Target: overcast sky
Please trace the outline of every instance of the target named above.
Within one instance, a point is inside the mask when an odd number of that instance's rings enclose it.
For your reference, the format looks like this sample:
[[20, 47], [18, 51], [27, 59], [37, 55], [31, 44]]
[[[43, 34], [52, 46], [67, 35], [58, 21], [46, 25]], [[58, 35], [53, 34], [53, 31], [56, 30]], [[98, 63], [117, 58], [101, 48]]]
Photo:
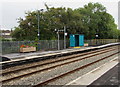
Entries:
[[16, 27], [14, 26], [18, 26], [17, 19], [17, 18], [21, 17], [24, 18], [25, 14], [26, 11], [30, 11], [37, 10], [42, 8], [45, 9], [44, 3], [45, 3], [50, 7], [68, 7], [73, 9], [77, 8], [82, 7], [86, 4], [90, 3], [88, 2], [94, 2], [92, 3], [98, 2], [105, 6], [107, 10], [107, 12], [111, 14], [114, 18], [115, 19], [115, 23], [118, 24], [118, 1], [120, 0], [0, 0], [0, 27], [3, 29], [10, 29]]

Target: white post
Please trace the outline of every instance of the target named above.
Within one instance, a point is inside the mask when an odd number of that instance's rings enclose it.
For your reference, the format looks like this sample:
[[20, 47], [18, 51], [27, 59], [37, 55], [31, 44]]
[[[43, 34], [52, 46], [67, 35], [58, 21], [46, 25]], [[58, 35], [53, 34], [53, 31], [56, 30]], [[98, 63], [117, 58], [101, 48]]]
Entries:
[[40, 18], [40, 11], [38, 9], [38, 40], [40, 40], [40, 32], [39, 28]]
[[66, 27], [64, 25], [64, 49], [66, 49], [66, 34], [65, 36], [66, 32]]
[[57, 31], [58, 37], [58, 50], [60, 50], [60, 46], [59, 39], [59, 30]]

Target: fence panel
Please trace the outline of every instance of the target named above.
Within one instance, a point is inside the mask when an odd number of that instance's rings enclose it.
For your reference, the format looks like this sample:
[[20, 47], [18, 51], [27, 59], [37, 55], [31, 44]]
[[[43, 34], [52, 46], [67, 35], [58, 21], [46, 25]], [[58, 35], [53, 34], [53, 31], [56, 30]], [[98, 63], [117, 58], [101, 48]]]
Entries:
[[117, 39], [93, 39], [91, 40], [86, 40], [84, 41], [90, 45], [88, 46], [93, 46], [106, 44], [111, 43], [119, 42], [119, 40]]
[[[20, 46], [22, 45], [26, 45], [34, 43], [34, 41], [2, 41], [2, 54], [15, 53], [19, 52]], [[40, 40], [39, 42], [38, 40], [37, 51], [45, 50], [43, 51], [48, 50], [57, 50], [58, 48], [58, 41], [56, 40]], [[60, 40], [60, 49], [63, 49], [64, 45], [64, 41], [62, 40]]]
[[[2, 41], [2, 54], [15, 53], [19, 52], [20, 46], [22, 45], [26, 45], [34, 43], [36, 41]], [[58, 42], [57, 40], [40, 40], [38, 43], [37, 51], [39, 51], [44, 50], [42, 51], [49, 50], [57, 50], [58, 48]], [[89, 45], [90, 46], [99, 45], [103, 44], [110, 43], [118, 42], [120, 40], [116, 39], [96, 39], [92, 40], [85, 40], [85, 43], [86, 41]], [[60, 43], [60, 49], [64, 49], [64, 41], [62, 40], [58, 41], [60, 42], [59, 45]], [[68, 49], [69, 46], [69, 42], [71, 41], [67, 40], [66, 41], [66, 46]]]
[[19, 50], [19, 42], [15, 41], [2, 41], [2, 53], [4, 54], [9, 53], [18, 52]]

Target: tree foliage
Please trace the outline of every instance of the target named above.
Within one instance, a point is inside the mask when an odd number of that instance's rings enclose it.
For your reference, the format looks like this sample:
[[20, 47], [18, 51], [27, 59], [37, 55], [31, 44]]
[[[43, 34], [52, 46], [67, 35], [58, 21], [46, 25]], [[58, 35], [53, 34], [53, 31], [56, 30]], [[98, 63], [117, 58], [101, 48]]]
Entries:
[[[120, 35], [120, 31], [117, 28], [117, 26], [114, 21], [114, 18], [108, 13], [107, 12], [106, 8], [102, 5], [98, 3], [88, 3], [86, 6], [85, 4], [83, 8], [74, 9], [74, 10], [70, 8], [60, 7], [56, 8], [52, 7], [50, 8], [45, 4], [47, 10], [42, 12], [40, 12], [40, 24], [39, 22], [40, 28], [40, 39], [43, 40], [52, 40], [57, 38], [56, 33], [54, 30], [55, 29], [63, 30], [63, 27], [66, 26], [68, 35], [71, 34], [83, 34], [85, 35], [85, 39], [94, 39], [96, 34], [98, 34], [100, 39], [105, 38], [103, 39], [111, 38], [115, 38], [120, 37], [117, 35]], [[31, 12], [27, 12], [25, 18], [26, 19], [20, 18], [19, 17], [19, 22], [18, 20], [19, 26], [17, 27], [15, 27], [15, 29], [13, 33], [12, 32], [12, 36], [18, 40], [34, 40], [37, 38], [38, 30], [38, 11], [35, 11]], [[62, 39], [62, 35], [60, 35], [61, 37]]]

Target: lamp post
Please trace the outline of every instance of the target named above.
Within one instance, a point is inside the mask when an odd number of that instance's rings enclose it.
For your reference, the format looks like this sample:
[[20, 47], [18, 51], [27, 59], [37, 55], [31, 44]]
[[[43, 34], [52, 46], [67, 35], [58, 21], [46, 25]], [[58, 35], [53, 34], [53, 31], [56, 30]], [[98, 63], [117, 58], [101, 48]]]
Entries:
[[60, 40], [59, 33], [59, 32], [63, 32], [65, 30], [61, 30], [57, 29], [59, 30], [55, 29], [56, 33], [57, 31], [58, 39], [58, 50], [60, 50], [60, 41], [59, 38]]
[[38, 10], [38, 40], [40, 40], [40, 11], [43, 11], [43, 9], [39, 9], [41, 10]]
[[60, 46], [59, 35], [59, 31], [57, 31], [58, 39], [58, 50], [60, 50]]
[[64, 25], [64, 49], [66, 49], [66, 38], [67, 34], [66, 31], [66, 27]]
[[[38, 10], [38, 40], [40, 40], [40, 11], [43, 11], [43, 9], [39, 9], [41, 10]], [[38, 52], [40, 49], [40, 45], [38, 41]]]
[[97, 42], [98, 34], [96, 34], [96, 44], [97, 46]]

